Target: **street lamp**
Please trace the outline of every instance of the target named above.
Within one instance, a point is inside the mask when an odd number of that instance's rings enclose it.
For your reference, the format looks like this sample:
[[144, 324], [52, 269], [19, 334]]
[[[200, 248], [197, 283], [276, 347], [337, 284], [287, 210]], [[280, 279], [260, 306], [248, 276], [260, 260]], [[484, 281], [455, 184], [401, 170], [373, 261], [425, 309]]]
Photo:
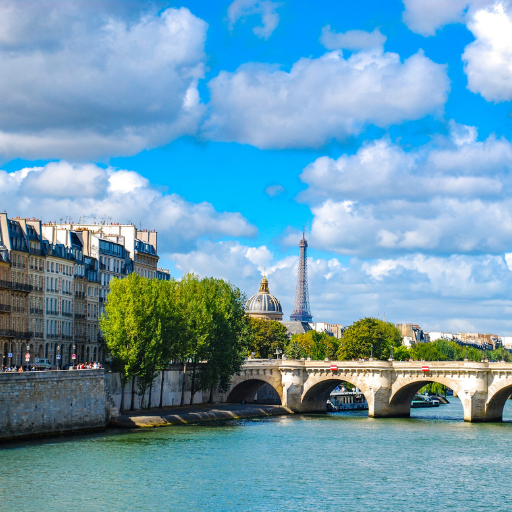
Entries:
[[76, 352], [76, 346], [77, 345], [73, 344], [73, 351], [72, 355], [73, 363], [73, 368], [75, 368]]
[[57, 355], [56, 357], [58, 366], [58, 370], [60, 370], [61, 366], [61, 360], [60, 349], [60, 345], [57, 344]]
[[371, 344], [371, 352], [370, 361], [373, 361], [373, 344]]
[[276, 359], [279, 359], [279, 355], [283, 352], [278, 348], [276, 348], [276, 353], [275, 351], [276, 357]]

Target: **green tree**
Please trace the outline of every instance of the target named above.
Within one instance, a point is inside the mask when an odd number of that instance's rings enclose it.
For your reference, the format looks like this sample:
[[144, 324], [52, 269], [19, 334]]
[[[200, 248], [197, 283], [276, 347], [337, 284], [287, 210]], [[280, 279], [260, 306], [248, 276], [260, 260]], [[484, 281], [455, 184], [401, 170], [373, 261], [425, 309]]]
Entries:
[[373, 344], [373, 357], [377, 359], [384, 360], [389, 359], [391, 346], [396, 347], [401, 346], [402, 338], [399, 330], [392, 324], [373, 318], [365, 318], [356, 322], [347, 328], [344, 332], [338, 352], [338, 359], [343, 360], [365, 358], [369, 358], [371, 354], [371, 348]]
[[412, 348], [411, 353], [413, 360], [438, 361], [442, 361], [447, 360], [446, 356], [439, 350], [439, 348], [432, 343], [416, 343]]
[[285, 349], [286, 356], [290, 358], [309, 357], [314, 360], [324, 360], [327, 356], [331, 359], [335, 359], [339, 346], [339, 341], [338, 339], [323, 332], [318, 332], [314, 330], [310, 330], [305, 333], [294, 335], [289, 339]]
[[411, 357], [411, 352], [407, 347], [403, 346], [398, 346], [394, 351], [394, 359], [398, 361], [405, 361], [410, 359]]
[[249, 320], [245, 313], [245, 307], [246, 297], [240, 290], [222, 279], [206, 278], [201, 281], [206, 300], [205, 302], [211, 321], [207, 326], [205, 349], [203, 354], [199, 380], [201, 389], [210, 389], [210, 402], [213, 398], [213, 390], [216, 385], [220, 391], [226, 392], [229, 387], [231, 377], [240, 371], [247, 352]]
[[277, 321], [254, 318], [249, 318], [249, 322], [252, 333], [248, 340], [248, 355], [254, 354], [255, 358], [272, 358], [277, 348], [283, 350], [286, 346], [288, 342], [287, 329], [283, 324]]
[[[173, 351], [172, 334], [175, 330], [175, 310], [164, 309], [161, 294], [162, 286], [172, 286], [171, 283], [161, 283], [155, 279], [151, 280], [140, 277], [138, 274], [133, 273], [123, 280], [113, 280], [105, 309], [106, 313], [100, 320], [100, 327], [104, 334], [107, 346], [117, 364], [121, 368], [123, 384], [131, 377], [137, 377], [138, 394], [143, 397], [152, 384], [157, 373], [166, 366]], [[132, 410], [134, 405], [132, 392]]]

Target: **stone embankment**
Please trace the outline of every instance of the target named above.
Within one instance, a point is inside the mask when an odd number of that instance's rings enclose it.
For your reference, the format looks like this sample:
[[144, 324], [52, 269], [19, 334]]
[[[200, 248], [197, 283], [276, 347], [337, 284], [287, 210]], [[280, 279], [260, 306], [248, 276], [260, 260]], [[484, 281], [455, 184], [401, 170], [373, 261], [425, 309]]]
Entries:
[[293, 411], [281, 406], [257, 404], [204, 404], [180, 407], [170, 407], [140, 411], [127, 412], [111, 420], [110, 426], [120, 428], [146, 428], [176, 425], [192, 424], [206, 422], [248, 418], [276, 416], [289, 414]]
[[0, 373], [0, 442], [11, 441], [22, 438], [69, 433], [75, 433], [103, 429], [109, 416], [109, 405], [106, 401], [104, 370], [89, 370], [87, 371], [63, 371], [8, 373]]

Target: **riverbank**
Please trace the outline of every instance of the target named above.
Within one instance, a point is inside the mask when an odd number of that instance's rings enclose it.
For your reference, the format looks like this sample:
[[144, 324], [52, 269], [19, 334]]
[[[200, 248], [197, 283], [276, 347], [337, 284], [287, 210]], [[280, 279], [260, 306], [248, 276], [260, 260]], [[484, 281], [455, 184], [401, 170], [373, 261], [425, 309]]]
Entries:
[[293, 412], [284, 406], [257, 404], [223, 404], [200, 404], [191, 406], [175, 407], [165, 407], [161, 409], [155, 409], [139, 411], [130, 411], [112, 419], [109, 426], [116, 428], [150, 428], [167, 426], [199, 423], [223, 420], [288, 415]]

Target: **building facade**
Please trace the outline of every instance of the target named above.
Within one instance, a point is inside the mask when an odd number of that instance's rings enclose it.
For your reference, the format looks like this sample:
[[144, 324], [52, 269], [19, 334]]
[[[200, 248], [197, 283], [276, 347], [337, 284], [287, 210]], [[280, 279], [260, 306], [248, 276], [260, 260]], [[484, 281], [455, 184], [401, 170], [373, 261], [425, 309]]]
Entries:
[[37, 219], [11, 219], [4, 212], [0, 217], [0, 352], [3, 366], [31, 364], [38, 358], [48, 358], [52, 366], [59, 367], [81, 362], [103, 361], [107, 355], [99, 326], [99, 318], [103, 312], [112, 280], [116, 278], [120, 279], [135, 271], [143, 277], [170, 280], [169, 271], [158, 268], [157, 235], [156, 231], [138, 230], [132, 225], [106, 224], [43, 224]]

